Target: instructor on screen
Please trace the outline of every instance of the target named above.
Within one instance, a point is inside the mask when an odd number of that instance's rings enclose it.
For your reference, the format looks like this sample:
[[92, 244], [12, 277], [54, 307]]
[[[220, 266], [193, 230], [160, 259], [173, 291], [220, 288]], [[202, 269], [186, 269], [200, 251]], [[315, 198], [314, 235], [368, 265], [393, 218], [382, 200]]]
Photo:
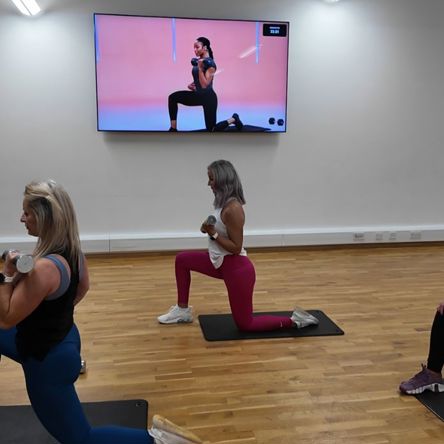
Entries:
[[212, 50], [210, 40], [205, 37], [198, 37], [194, 43], [194, 52], [196, 57], [191, 59], [193, 82], [188, 85], [188, 90], [183, 90], [177, 91], [169, 95], [168, 100], [168, 104], [170, 120], [170, 127], [169, 131], [174, 132], [178, 130], [177, 126], [178, 104], [182, 104], [188, 106], [202, 106], [204, 111], [205, 126], [208, 131], [223, 131], [231, 124], [235, 125], [238, 130], [242, 129], [243, 125], [237, 113], [228, 119], [216, 124], [218, 99], [213, 87], [213, 79], [217, 69]]

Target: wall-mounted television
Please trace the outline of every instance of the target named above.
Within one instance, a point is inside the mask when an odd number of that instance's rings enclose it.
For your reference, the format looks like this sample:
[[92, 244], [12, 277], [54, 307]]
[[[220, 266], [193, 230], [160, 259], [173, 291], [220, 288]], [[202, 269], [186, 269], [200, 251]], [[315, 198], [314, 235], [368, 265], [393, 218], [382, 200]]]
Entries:
[[95, 13], [94, 20], [97, 110], [97, 130], [104, 131], [209, 132], [285, 132], [287, 128], [287, 95], [289, 22], [138, 16]]

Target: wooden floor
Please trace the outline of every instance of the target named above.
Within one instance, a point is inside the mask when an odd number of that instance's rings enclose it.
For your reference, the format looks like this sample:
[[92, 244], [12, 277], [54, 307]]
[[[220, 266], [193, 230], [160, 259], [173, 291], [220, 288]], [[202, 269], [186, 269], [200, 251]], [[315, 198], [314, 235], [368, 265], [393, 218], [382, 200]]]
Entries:
[[[345, 336], [214, 342], [205, 342], [198, 324], [166, 326], [157, 324], [156, 317], [175, 303], [174, 254], [157, 254], [90, 257], [91, 291], [77, 309], [76, 317], [83, 343], [83, 356], [87, 361], [89, 371], [78, 380], [77, 388], [82, 401], [142, 398], [149, 401], [149, 419], [155, 412], [191, 429], [209, 443], [252, 444], [390, 444], [444, 443], [444, 424], [413, 397], [399, 395], [397, 389], [400, 381], [415, 374], [427, 357], [430, 328], [437, 303], [444, 298], [444, 245], [397, 246], [250, 250], [249, 255], [256, 267], [255, 310], [291, 310], [296, 304], [308, 309], [321, 309], [345, 331]], [[196, 314], [227, 313], [229, 309], [223, 282], [193, 274], [191, 302]], [[0, 365], [0, 405], [28, 403], [21, 370], [7, 358]]]

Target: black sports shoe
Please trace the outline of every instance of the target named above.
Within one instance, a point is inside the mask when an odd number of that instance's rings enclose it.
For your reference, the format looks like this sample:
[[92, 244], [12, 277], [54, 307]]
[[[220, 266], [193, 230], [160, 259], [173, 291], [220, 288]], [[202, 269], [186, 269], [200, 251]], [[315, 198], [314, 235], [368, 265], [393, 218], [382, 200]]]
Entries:
[[240, 116], [236, 113], [235, 112], [232, 116], [232, 117], [235, 121], [234, 123], [235, 125], [237, 130], [240, 131], [242, 130], [244, 125], [243, 124], [239, 117]]
[[168, 131], [171, 132], [177, 132], [178, 130], [176, 128], [170, 127]]

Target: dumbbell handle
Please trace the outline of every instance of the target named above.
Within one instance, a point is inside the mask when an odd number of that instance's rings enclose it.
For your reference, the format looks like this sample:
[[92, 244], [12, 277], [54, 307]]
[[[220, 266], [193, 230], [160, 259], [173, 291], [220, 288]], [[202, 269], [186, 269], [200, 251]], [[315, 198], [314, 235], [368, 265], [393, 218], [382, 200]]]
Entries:
[[[16, 266], [17, 270], [21, 273], [27, 273], [31, 271], [33, 269], [34, 265], [34, 260], [32, 256], [33, 255], [23, 254], [19, 254], [12, 259], [12, 261]], [[11, 250], [5, 250], [1, 256], [3, 260], [6, 260], [6, 258], [8, 254]]]

